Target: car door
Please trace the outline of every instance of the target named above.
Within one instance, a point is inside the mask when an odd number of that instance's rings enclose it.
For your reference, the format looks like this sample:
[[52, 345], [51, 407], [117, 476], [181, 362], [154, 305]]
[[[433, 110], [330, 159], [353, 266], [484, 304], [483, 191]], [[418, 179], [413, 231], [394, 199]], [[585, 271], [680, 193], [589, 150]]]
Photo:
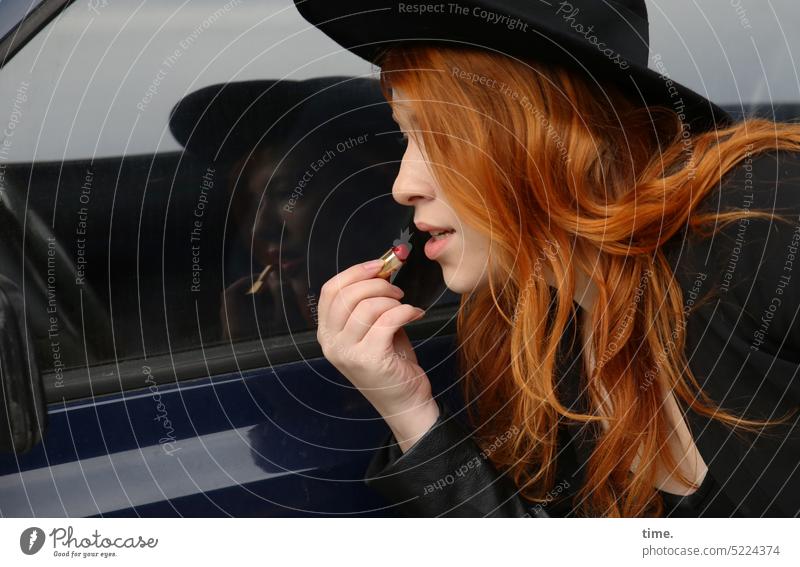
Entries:
[[412, 256], [394, 281], [408, 291], [404, 301], [431, 308], [426, 319], [406, 326], [437, 392], [458, 403], [457, 388], [453, 388], [455, 314], [459, 297], [445, 289], [437, 266], [423, 258], [420, 237], [410, 229], [412, 211], [393, 202], [390, 191], [404, 148], [371, 66], [342, 50], [301, 19], [290, 1], [163, 1], [155, 3], [41, 3], [37, 26], [24, 23], [15, 32], [29, 32], [0, 70], [1, 118], [6, 118], [2, 160], [3, 222], [0, 226], [0, 273], [19, 289], [31, 356], [40, 370], [47, 419], [41, 442], [28, 451], [0, 455], [0, 513], [4, 516], [276, 516], [393, 514], [362, 482], [367, 462], [389, 430], [364, 398], [322, 357], [316, 338], [316, 304], [323, 281], [352, 264], [379, 256], [398, 239], [412, 244]]

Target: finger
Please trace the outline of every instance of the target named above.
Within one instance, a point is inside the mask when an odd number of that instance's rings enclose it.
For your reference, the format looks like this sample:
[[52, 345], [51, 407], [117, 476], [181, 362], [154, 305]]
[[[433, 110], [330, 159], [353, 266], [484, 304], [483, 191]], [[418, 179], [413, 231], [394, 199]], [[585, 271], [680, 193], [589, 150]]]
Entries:
[[307, 329], [314, 327], [315, 323], [314, 317], [316, 306], [313, 311], [309, 300], [309, 290], [305, 279], [296, 274], [288, 279], [293, 291], [294, 300], [294, 307], [300, 314], [303, 320], [304, 328]]
[[373, 278], [377, 275], [378, 271], [383, 264], [382, 260], [371, 260], [368, 262], [364, 262], [360, 264], [355, 264], [337, 274], [323, 284], [319, 291], [319, 300], [317, 304], [317, 313], [320, 328], [327, 331], [328, 307], [336, 302], [336, 298], [339, 292], [342, 288], [358, 281]]
[[225, 292], [232, 292], [237, 293], [241, 292], [241, 295], [245, 295], [245, 293], [252, 285], [256, 278], [249, 276], [245, 276], [237, 280], [225, 289]]
[[326, 346], [333, 343], [333, 338], [345, 323], [337, 321], [337, 329], [332, 329], [328, 321], [328, 310], [330, 306], [335, 304], [339, 291], [345, 286], [366, 279], [373, 279], [383, 265], [383, 261], [379, 259], [353, 265], [334, 276], [323, 284], [319, 294], [319, 300], [317, 304], [317, 340], [324, 350]]
[[341, 290], [336, 299], [329, 306], [325, 323], [330, 331], [337, 332], [341, 331], [358, 306], [365, 300], [372, 297], [387, 297], [399, 300], [404, 294], [400, 288], [383, 279], [374, 277], [351, 284]]
[[401, 304], [382, 313], [368, 331], [362, 340], [362, 345], [367, 352], [385, 352], [390, 351], [394, 343], [394, 336], [401, 327], [424, 316], [425, 311], [410, 304]]
[[401, 305], [399, 301], [393, 298], [383, 297], [371, 297], [365, 299], [359, 303], [347, 320], [345, 325], [338, 336], [341, 340], [343, 344], [354, 345], [362, 340], [370, 329], [376, 322], [386, 311]]

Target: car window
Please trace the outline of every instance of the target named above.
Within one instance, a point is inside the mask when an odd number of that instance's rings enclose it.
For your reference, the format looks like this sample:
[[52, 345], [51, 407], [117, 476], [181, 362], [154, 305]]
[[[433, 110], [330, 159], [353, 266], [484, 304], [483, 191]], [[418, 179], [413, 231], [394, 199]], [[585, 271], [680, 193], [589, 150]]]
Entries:
[[800, 18], [800, 5], [794, 0], [706, 0], [676, 0], [662, 1], [648, 0], [647, 5], [650, 22], [650, 67], [666, 73], [719, 104], [736, 117], [758, 114], [781, 120], [800, 118], [800, 81], [797, 70], [800, 59], [800, 35], [796, 29]]
[[[414, 212], [393, 202], [391, 188], [403, 151], [399, 133], [379, 89], [375, 68], [339, 47], [302, 19], [290, 1], [164, 1], [146, 3], [110, 2], [74, 3], [35, 36], [0, 72], [0, 112], [5, 132], [1, 145], [0, 267], [24, 291], [26, 312], [41, 368], [50, 373], [46, 389], [62, 388], [66, 370], [196, 350], [196, 359], [206, 355], [206, 348], [314, 330], [318, 291], [326, 279], [350, 265], [379, 256], [397, 241], [415, 237], [406, 231]], [[453, 305], [459, 298], [443, 289], [440, 273], [427, 265], [416, 268], [426, 277], [412, 278], [431, 303]]]

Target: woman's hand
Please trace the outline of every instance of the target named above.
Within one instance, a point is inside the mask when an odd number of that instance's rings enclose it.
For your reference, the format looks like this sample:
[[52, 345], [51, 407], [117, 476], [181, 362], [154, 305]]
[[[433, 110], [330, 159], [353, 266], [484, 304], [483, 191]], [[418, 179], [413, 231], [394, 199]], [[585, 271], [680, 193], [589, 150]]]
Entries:
[[432, 397], [430, 381], [418, 362], [408, 337], [402, 326], [423, 316], [424, 310], [400, 302], [403, 290], [383, 279], [375, 277], [382, 264], [381, 259], [352, 266], [327, 281], [322, 287], [318, 305], [318, 328], [317, 337], [324, 355], [370, 402], [383, 417], [394, 433], [401, 449], [405, 451], [434, 424], [439, 414], [439, 409]]

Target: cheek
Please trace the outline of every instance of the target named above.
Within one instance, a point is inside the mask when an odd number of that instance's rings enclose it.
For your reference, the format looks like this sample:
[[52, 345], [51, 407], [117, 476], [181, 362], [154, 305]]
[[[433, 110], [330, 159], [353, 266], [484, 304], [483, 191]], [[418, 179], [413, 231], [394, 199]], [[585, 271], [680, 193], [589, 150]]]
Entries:
[[471, 230], [466, 230], [462, 235], [461, 243], [463, 248], [464, 260], [472, 264], [477, 264], [484, 265], [488, 259], [490, 244], [490, 239], [486, 237], [481, 233]]

